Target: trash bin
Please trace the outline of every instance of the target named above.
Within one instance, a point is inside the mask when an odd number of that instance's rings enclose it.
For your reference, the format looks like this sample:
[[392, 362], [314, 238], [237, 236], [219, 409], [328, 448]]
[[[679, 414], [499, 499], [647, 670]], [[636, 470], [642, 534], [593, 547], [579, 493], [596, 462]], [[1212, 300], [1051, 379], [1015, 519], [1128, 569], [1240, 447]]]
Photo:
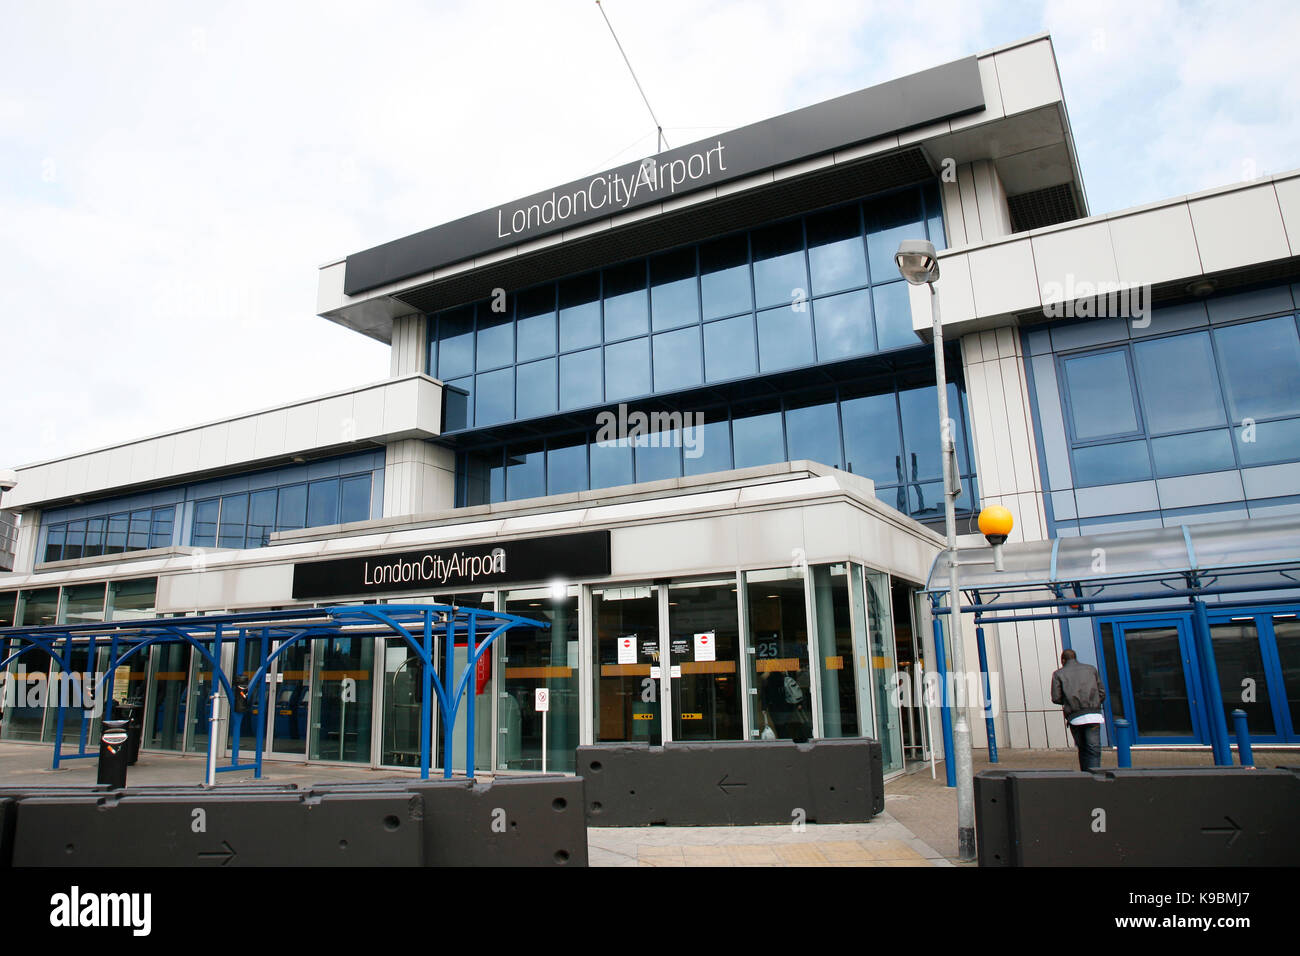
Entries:
[[97, 784], [106, 784], [115, 789], [125, 789], [129, 756], [128, 720], [108, 720], [103, 722], [99, 751]]
[[115, 703], [114, 710], [115, 718], [127, 721], [128, 741], [127, 746], [129, 755], [128, 765], [134, 766], [137, 762], [141, 746], [144, 714], [143, 699], [139, 697], [131, 697], [120, 703]]

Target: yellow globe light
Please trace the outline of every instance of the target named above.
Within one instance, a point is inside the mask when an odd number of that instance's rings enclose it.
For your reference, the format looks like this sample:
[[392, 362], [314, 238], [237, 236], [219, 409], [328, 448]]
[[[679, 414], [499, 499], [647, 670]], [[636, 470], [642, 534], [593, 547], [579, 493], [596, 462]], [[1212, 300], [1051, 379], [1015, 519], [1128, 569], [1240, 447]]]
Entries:
[[978, 518], [978, 526], [981, 533], [994, 545], [999, 545], [1005, 542], [1013, 527], [1014, 519], [1009, 509], [999, 505], [991, 505], [981, 511]]

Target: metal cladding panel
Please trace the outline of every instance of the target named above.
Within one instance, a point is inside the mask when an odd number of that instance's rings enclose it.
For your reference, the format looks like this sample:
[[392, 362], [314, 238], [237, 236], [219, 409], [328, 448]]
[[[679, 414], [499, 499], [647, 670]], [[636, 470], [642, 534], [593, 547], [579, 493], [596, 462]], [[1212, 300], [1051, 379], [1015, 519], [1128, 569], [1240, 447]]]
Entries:
[[417, 795], [398, 792], [321, 794], [289, 793], [232, 794], [210, 791], [158, 795], [30, 797], [19, 801], [12, 862], [14, 866], [132, 867], [299, 866], [420, 866], [422, 861], [423, 804]]
[[613, 744], [578, 747], [578, 773], [586, 780], [587, 820], [590, 826], [698, 826], [788, 824], [795, 820], [821, 824], [866, 822], [884, 809], [883, 770], [880, 743], [867, 737], [796, 744], [792, 741], [751, 742], [669, 743], [660, 748], [642, 744]]
[[[830, 100], [639, 160], [346, 257], [344, 293], [351, 296], [450, 264], [705, 188], [714, 187], [763, 171], [905, 130], [983, 109], [985, 104], [977, 57], [973, 56]], [[527, 227], [517, 230], [512, 224], [522, 210]], [[559, 203], [568, 198], [571, 212], [562, 216]], [[579, 214], [577, 196], [583, 196], [583, 210]], [[529, 217], [529, 209], [536, 209], [536, 224]]]
[[[980, 865], [1041, 866], [1293, 866], [1300, 863], [1300, 775], [1291, 770], [1260, 770], [1249, 768], [1126, 769], [1095, 773], [1072, 771], [1004, 771], [1005, 811], [996, 811], [992, 802], [1002, 784], [976, 782], [983, 796], [977, 802], [985, 827], [980, 850]], [[1006, 834], [999, 829], [998, 813], [1005, 812]]]

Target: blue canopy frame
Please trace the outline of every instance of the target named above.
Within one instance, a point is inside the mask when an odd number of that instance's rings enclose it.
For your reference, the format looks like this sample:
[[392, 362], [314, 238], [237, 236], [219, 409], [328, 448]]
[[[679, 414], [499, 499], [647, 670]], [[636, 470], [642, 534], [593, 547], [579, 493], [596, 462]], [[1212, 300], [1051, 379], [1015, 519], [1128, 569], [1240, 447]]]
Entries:
[[[231, 718], [231, 762], [217, 767], [218, 772], [253, 769], [256, 778], [262, 776], [262, 747], [256, 748], [252, 762], [239, 762], [239, 750], [242, 722], [249, 715], [235, 710], [235, 686], [220, 665], [222, 645], [235, 642], [234, 676], [254, 668], [248, 687], [249, 711], [256, 710], [256, 739], [265, 740], [267, 706], [253, 707], [266, 696], [266, 678], [273, 661], [295, 643], [323, 638], [402, 637], [422, 665], [420, 777], [428, 779], [431, 762], [431, 702], [436, 695], [443, 733], [445, 778], [452, 778], [453, 731], [463, 697], [466, 705], [466, 775], [473, 779], [475, 764], [475, 694], [465, 692], [480, 660], [499, 636], [516, 627], [549, 628], [550, 623], [498, 612], [441, 604], [359, 604], [208, 616], [160, 618], [74, 625], [52, 625], [0, 629], [0, 672], [33, 649], [41, 649], [56, 662], [62, 674], [72, 675], [72, 649], [87, 648], [92, 674], [96, 652], [106, 639], [109, 644], [108, 665], [95, 684], [93, 700], [105, 699], [104, 720], [112, 719], [113, 699], [103, 697], [106, 682], [123, 662], [155, 643], [184, 643], [194, 647], [212, 669], [213, 679], [227, 699]], [[77, 753], [63, 754], [66, 694], [58, 694], [52, 769], [67, 760], [98, 758], [97, 741], [88, 753], [89, 720], [82, 719]], [[462, 642], [467, 646], [466, 664], [457, 674], [454, 648]], [[445, 654], [441, 675], [434, 655], [435, 637], [441, 637]], [[257, 662], [246, 660], [250, 638], [262, 649]], [[280, 642], [275, 651], [268, 653], [271, 640]]]

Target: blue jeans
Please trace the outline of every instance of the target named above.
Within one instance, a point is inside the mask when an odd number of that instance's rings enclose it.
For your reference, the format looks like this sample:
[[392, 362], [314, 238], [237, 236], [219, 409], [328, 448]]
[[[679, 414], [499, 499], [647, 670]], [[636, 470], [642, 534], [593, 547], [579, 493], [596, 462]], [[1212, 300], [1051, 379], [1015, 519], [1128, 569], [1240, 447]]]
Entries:
[[1071, 724], [1070, 729], [1079, 753], [1079, 765], [1081, 772], [1100, 768], [1101, 757], [1100, 736], [1100, 724], [1093, 723], [1080, 725]]

